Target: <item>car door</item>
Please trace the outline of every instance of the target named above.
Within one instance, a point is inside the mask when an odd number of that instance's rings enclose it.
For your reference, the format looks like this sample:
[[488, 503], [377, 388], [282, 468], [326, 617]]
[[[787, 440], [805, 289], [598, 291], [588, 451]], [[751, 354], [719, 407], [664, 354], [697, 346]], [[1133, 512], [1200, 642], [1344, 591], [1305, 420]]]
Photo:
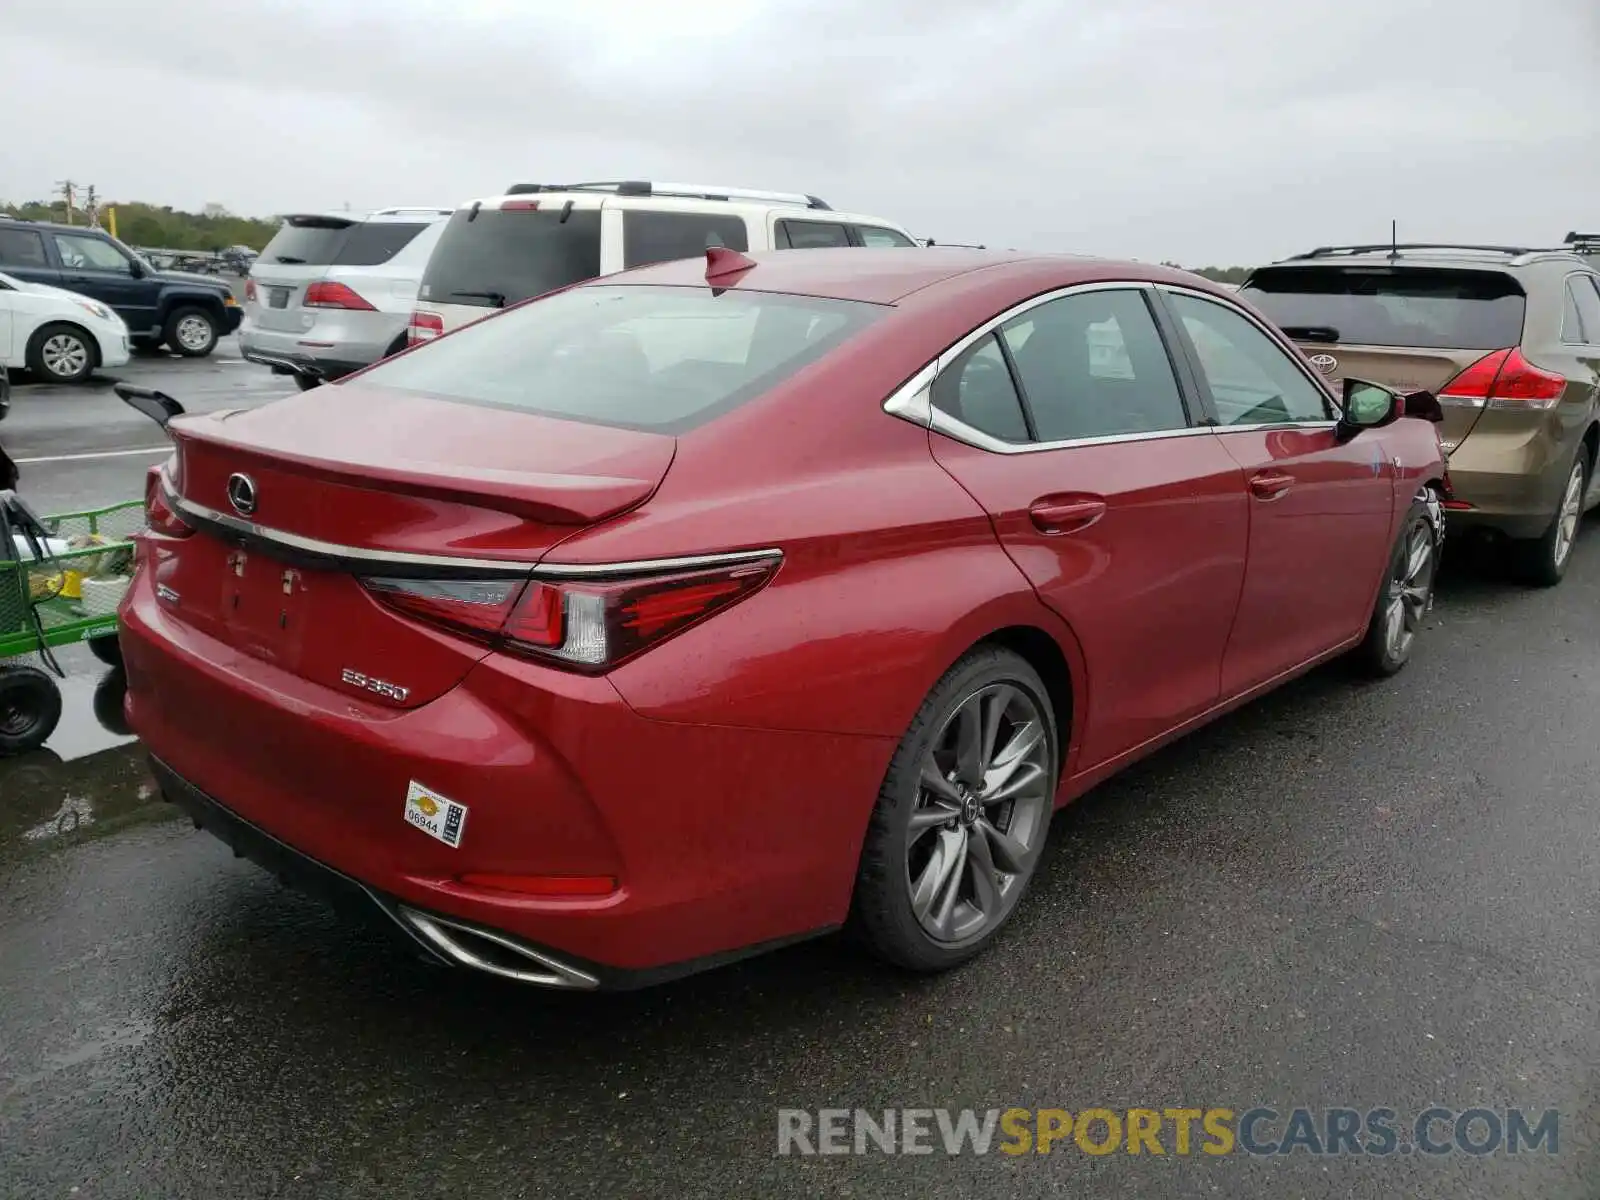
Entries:
[[1001, 543], [1040, 595], [1073, 628], [1087, 665], [1086, 711], [1076, 715], [1081, 745], [1076, 767], [1086, 771], [1148, 742], [1212, 707], [1218, 700], [1220, 667], [1244, 574], [1248, 518], [1241, 471], [1209, 430], [1192, 419], [1145, 287], [1088, 285], [1031, 302], [991, 329], [974, 334], [932, 384], [933, 455], [989, 512]]
[[154, 283], [135, 276], [135, 265], [116, 245], [101, 237], [53, 232], [52, 236], [61, 265], [61, 286], [98, 300], [116, 310], [132, 331], [144, 331], [154, 326], [156, 318], [155, 289]]
[[39, 230], [14, 227], [0, 227], [0, 271], [26, 282], [60, 286], [60, 273], [48, 256], [43, 234]]
[[1379, 577], [1391, 551], [1395, 469], [1379, 437], [1342, 438], [1336, 428], [1336, 402], [1292, 345], [1239, 306], [1206, 294], [1163, 286], [1159, 293], [1172, 314], [1221, 444], [1245, 471], [1250, 514], [1249, 557], [1236, 623], [1222, 663], [1222, 693], [1229, 698], [1272, 679], [1361, 634], [1370, 616]]
[[0, 280], [0, 371], [7, 367], [23, 367], [22, 355], [16, 351], [15, 341], [19, 317], [15, 311], [19, 293], [3, 280]]

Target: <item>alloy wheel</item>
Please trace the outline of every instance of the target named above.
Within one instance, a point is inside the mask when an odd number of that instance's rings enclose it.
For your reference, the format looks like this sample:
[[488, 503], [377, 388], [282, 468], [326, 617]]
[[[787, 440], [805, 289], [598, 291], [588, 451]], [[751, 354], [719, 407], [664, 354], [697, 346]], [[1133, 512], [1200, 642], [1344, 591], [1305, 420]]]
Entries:
[[63, 379], [71, 379], [81, 374], [87, 367], [89, 360], [89, 349], [80, 339], [70, 334], [61, 333], [48, 337], [41, 349], [41, 358], [47, 370], [53, 375]]
[[1053, 786], [1051, 737], [1039, 704], [1021, 687], [997, 681], [971, 694], [954, 708], [934, 738], [921, 766], [918, 801], [910, 813], [906, 852], [906, 882], [914, 916], [928, 936], [943, 944], [969, 942], [1005, 919], [1033, 869], [1050, 814]]
[[1553, 564], [1559, 569], [1565, 562], [1575, 542], [1583, 507], [1585, 472], [1584, 462], [1580, 459], [1573, 467], [1557, 517], [1557, 525], [1552, 550]]
[[179, 321], [173, 335], [183, 348], [193, 351], [203, 349], [210, 343], [212, 336], [211, 326], [204, 318], [197, 316], [187, 316]]
[[1425, 523], [1418, 523], [1413, 528], [1404, 553], [1391, 576], [1388, 604], [1385, 615], [1385, 641], [1388, 652], [1393, 659], [1402, 660], [1407, 654], [1431, 602], [1436, 564], [1434, 537]]

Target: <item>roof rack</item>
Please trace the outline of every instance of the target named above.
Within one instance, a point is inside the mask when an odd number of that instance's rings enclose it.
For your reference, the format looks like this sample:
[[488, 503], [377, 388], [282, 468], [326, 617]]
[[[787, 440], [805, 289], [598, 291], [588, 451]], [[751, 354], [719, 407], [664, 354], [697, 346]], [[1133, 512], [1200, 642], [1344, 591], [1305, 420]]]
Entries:
[[1406, 243], [1380, 243], [1339, 246], [1323, 246], [1293, 257], [1290, 261], [1344, 255], [1352, 255], [1388, 252], [1392, 255], [1405, 251], [1422, 250], [1445, 250], [1489, 253], [1516, 256], [1545, 252], [1544, 248], [1440, 242], [1410, 242]]
[[561, 184], [515, 183], [507, 189], [506, 195], [519, 195], [546, 192], [599, 192], [631, 197], [669, 197], [723, 201], [746, 200], [771, 202], [831, 212], [831, 206], [815, 195], [706, 185], [631, 180], [627, 181], [591, 181]]
[[1600, 233], [1581, 233], [1573, 231], [1568, 233], [1564, 240], [1565, 248], [1577, 253], [1591, 253], [1600, 252]]

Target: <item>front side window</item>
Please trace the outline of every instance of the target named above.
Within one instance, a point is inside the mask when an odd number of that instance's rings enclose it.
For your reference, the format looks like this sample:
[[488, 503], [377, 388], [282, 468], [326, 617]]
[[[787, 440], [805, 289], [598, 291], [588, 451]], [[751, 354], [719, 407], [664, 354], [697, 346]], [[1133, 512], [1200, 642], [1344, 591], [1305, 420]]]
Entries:
[[408, 354], [388, 360], [363, 374], [360, 382], [455, 402], [525, 411], [574, 420], [672, 434], [681, 433], [758, 396], [836, 348], [887, 311], [875, 304], [771, 293], [684, 287], [598, 285], [577, 288], [475, 323]]
[[933, 386], [930, 399], [933, 407], [969, 427], [1005, 442], [1025, 443], [1031, 440], [1021, 402], [1003, 353], [994, 334], [987, 334], [967, 349], [939, 375]]
[[1325, 393], [1294, 364], [1287, 351], [1246, 317], [1218, 302], [1174, 292], [1167, 298], [1196, 352], [1199, 369], [1211, 393], [1222, 426], [1273, 424], [1332, 420], [1331, 404]]
[[869, 248], [886, 247], [914, 247], [916, 243], [899, 232], [886, 228], [861, 225], [857, 229], [862, 245]]
[[70, 269], [113, 271], [131, 275], [130, 262], [114, 245], [96, 238], [58, 234], [54, 238], [63, 267]]
[[843, 224], [812, 221], [786, 220], [779, 223], [779, 248], [794, 248], [798, 249], [817, 248], [848, 247], [850, 243], [846, 228]]
[[1169, 356], [1143, 295], [1137, 290], [1112, 289], [1077, 293], [1044, 303], [1007, 323], [1003, 330], [1039, 440], [1044, 442], [1183, 429], [1189, 422]]
[[748, 237], [744, 219], [735, 215], [653, 211], [641, 209], [628, 209], [623, 214], [624, 265], [628, 268], [666, 261], [703, 256], [709, 247], [723, 247], [740, 251], [748, 250]]

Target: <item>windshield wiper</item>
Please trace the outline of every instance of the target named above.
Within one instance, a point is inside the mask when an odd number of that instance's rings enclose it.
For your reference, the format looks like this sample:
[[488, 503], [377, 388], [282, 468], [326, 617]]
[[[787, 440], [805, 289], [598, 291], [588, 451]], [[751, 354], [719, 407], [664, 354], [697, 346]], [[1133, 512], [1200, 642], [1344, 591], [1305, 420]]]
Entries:
[[493, 291], [453, 291], [448, 294], [453, 297], [486, 299], [496, 307], [504, 307], [506, 303], [506, 297], [501, 293]]
[[275, 255], [274, 259], [278, 264], [295, 265], [304, 265], [307, 261], [300, 257], [280, 255]]
[[1284, 325], [1280, 327], [1284, 333], [1292, 339], [1319, 342], [1336, 343], [1341, 340], [1340, 331], [1336, 328], [1324, 325]]

